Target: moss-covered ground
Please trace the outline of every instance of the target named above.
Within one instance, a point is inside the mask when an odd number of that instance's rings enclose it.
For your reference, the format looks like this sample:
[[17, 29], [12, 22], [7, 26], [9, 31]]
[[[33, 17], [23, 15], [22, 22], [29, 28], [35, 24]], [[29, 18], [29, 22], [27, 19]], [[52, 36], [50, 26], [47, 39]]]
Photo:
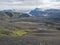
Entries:
[[9, 29], [5, 27], [1, 27], [3, 28], [0, 28], [0, 36], [14, 36], [14, 37], [18, 36], [22, 36], [28, 33], [30, 31], [26, 30], [19, 29], [13, 30], [9, 30]]

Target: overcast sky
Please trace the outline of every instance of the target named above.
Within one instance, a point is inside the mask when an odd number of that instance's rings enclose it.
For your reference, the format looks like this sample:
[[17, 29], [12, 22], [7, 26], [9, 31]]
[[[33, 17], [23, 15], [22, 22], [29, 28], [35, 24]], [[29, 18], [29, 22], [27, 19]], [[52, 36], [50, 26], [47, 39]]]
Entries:
[[33, 9], [37, 7], [40, 8], [45, 8], [43, 9], [51, 8], [55, 8], [59, 9], [60, 7], [60, 0], [0, 0], [0, 9]]

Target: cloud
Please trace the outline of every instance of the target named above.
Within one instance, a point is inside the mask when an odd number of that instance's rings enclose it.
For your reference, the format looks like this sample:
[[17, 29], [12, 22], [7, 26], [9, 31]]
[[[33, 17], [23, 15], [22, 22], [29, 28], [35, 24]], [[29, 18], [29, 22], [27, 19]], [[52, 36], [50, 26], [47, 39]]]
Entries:
[[43, 0], [42, 4], [39, 6], [42, 8], [47, 8], [45, 9], [50, 8], [60, 9], [60, 0], [59, 2], [51, 0]]
[[22, 2], [21, 1], [17, 2], [13, 1], [15, 2], [0, 2], [0, 4], [5, 5], [10, 5], [8, 4], [13, 5], [18, 4], [22, 4]]
[[0, 0], [0, 9], [5, 9], [9, 8], [12, 9], [12, 8], [16, 9], [14, 8], [19, 9], [23, 9], [21, 8], [26, 9], [30, 9], [31, 8], [32, 9], [37, 7], [42, 8], [46, 8], [44, 9], [51, 8], [60, 8], [59, 4], [60, 6], [60, 2], [59, 2], [52, 0]]
[[40, 5], [42, 3], [38, 1], [40, 0], [14, 0], [16, 1], [12, 0], [14, 1], [11, 0], [9, 1], [5, 1], [1, 2], [0, 0], [0, 4], [5, 5]]

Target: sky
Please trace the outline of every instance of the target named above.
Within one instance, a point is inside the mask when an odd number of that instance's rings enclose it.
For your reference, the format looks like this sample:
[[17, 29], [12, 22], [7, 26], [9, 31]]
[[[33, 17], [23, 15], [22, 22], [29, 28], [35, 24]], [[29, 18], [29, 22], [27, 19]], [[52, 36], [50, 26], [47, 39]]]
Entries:
[[0, 10], [7, 9], [19, 9], [17, 10], [22, 9], [23, 10], [24, 9], [28, 9], [41, 8], [46, 9], [51, 8], [60, 9], [60, 0], [0, 0]]

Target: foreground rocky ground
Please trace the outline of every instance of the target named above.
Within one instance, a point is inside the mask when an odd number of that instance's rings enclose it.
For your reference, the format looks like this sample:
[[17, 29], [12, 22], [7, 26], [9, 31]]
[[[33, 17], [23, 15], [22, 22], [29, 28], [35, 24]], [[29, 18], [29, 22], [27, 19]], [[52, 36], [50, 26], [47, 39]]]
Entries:
[[13, 19], [6, 21], [7, 20], [3, 21], [0, 20], [0, 27], [4, 27], [4, 26], [8, 28], [10, 30], [15, 30], [17, 28], [24, 30], [28, 30], [29, 32], [27, 34], [20, 36], [15, 36], [17, 37], [11, 36], [0, 36], [0, 45], [60, 45], [60, 26], [59, 21], [49, 20], [51, 19], [47, 20], [49, 19], [37, 18], [23, 18], [19, 19]]

